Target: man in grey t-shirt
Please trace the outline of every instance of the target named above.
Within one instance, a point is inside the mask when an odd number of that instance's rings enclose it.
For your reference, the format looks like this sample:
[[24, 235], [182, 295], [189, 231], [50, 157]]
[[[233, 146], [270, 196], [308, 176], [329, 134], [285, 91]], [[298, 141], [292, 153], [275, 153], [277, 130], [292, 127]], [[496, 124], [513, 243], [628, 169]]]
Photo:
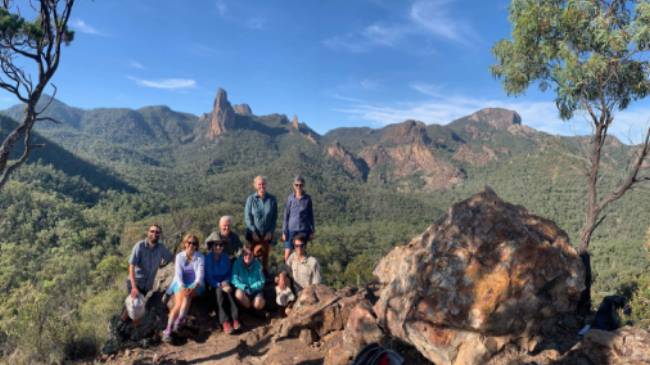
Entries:
[[147, 234], [147, 238], [136, 243], [133, 248], [128, 260], [129, 266], [129, 277], [127, 281], [127, 290], [130, 296], [135, 299], [139, 293], [145, 296], [152, 289], [158, 268], [166, 265], [174, 260], [173, 254], [160, 242], [160, 236], [162, 231], [159, 225], [154, 224], [149, 227]]

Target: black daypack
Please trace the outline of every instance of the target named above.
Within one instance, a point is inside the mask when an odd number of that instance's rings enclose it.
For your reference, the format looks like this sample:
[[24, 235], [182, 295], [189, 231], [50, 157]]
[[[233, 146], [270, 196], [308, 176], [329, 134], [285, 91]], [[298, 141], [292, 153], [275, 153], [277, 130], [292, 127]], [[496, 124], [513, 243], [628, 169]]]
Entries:
[[376, 343], [372, 343], [363, 348], [356, 357], [352, 363], [352, 365], [403, 365], [404, 361], [403, 357], [393, 350], [385, 348]]

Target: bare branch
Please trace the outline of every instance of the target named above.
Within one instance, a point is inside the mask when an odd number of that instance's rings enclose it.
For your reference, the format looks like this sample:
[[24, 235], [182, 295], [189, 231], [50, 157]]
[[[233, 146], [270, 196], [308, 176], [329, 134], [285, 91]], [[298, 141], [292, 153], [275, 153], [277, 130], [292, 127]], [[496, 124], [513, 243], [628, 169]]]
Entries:
[[638, 178], [638, 174], [645, 159], [648, 155], [650, 148], [650, 126], [646, 133], [645, 138], [638, 155], [628, 174], [627, 178], [621, 182], [619, 186], [599, 203], [597, 207], [598, 212], [602, 211], [607, 205], [621, 198], [625, 192], [632, 188], [637, 183], [641, 181], [646, 181], [646, 177], [642, 178]]
[[52, 103], [55, 99], [56, 94], [58, 90], [56, 86], [53, 84], [51, 84], [51, 85], [54, 90], [49, 100], [45, 106], [39, 111], [36, 111], [36, 114], [42, 114]]
[[62, 124], [61, 121], [58, 120], [54, 118], [50, 117], [37, 117], [36, 119], [37, 123], [39, 121], [48, 121], [57, 124]]

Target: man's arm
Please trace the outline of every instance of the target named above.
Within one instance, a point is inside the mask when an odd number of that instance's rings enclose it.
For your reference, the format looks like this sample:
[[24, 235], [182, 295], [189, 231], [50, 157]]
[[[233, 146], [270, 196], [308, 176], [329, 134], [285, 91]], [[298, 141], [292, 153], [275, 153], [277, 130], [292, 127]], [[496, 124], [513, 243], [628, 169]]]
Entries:
[[314, 259], [315, 263], [313, 269], [312, 277], [310, 285], [316, 285], [321, 283], [321, 277], [320, 266], [318, 260]]
[[132, 298], [136, 298], [139, 292], [137, 288], [135, 277], [135, 267], [133, 264], [129, 264], [129, 278], [131, 285], [131, 294]]
[[312, 234], [315, 233], [315, 223], [314, 219], [312, 201], [311, 196], [308, 201], [307, 210], [307, 216], [308, 224], [310, 227]]

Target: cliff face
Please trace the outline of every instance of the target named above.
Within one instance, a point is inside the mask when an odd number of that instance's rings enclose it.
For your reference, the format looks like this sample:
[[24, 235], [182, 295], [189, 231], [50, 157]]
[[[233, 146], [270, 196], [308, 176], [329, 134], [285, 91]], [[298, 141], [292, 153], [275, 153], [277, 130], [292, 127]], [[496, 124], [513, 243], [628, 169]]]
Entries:
[[228, 130], [234, 128], [235, 118], [235, 112], [227, 98], [227, 94], [226, 91], [220, 88], [217, 92], [214, 102], [212, 111], [210, 115], [209, 122], [208, 139], [214, 139]]

